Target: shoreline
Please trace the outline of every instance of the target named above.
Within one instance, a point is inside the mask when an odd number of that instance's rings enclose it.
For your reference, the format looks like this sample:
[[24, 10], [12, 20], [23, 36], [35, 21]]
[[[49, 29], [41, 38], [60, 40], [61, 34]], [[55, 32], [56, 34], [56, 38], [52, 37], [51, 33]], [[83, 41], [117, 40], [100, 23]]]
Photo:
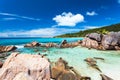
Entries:
[[[58, 48], [54, 46], [57, 46], [52, 44], [54, 43], [46, 43], [46, 47], [44, 44], [44, 47], [39, 47], [40, 43], [34, 42], [35, 45], [33, 47], [33, 44], [33, 43], [28, 43], [28, 44], [32, 45], [31, 47], [25, 47], [24, 48], [25, 44], [21, 47], [23, 48], [19, 48], [16, 50], [20, 51], [20, 54], [32, 54], [32, 55], [40, 53], [43, 56], [47, 57], [51, 62], [51, 64], [56, 62], [61, 56], [62, 58], [62, 59], [67, 61], [69, 65], [70, 66], [74, 68], [77, 72], [78, 73], [82, 75], [80, 76], [84, 76], [91, 77], [91, 80], [101, 80], [101, 79], [99, 68], [103, 73], [103, 74], [107, 75], [107, 76], [112, 78], [116, 80], [118, 80], [120, 79], [117, 79], [117, 75], [120, 75], [114, 72], [115, 70], [119, 71], [119, 67], [120, 67], [118, 63], [119, 63], [120, 59], [119, 61], [119, 51], [112, 51], [108, 50], [104, 51], [93, 49], [91, 47], [91, 49], [84, 47], [80, 46], [80, 45], [76, 47], [77, 46], [71, 47], [64, 47], [65, 45], [69, 46], [68, 44], [72, 45], [68, 42], [67, 41], [67, 45], [63, 40], [64, 44], [63, 48]], [[91, 62], [90, 63], [83, 61], [88, 58], [91, 58], [95, 60], [96, 62], [97, 60], [97, 64], [90, 64], [94, 62]], [[115, 73], [113, 74], [107, 74], [110, 72]], [[90, 66], [92, 65], [98, 65], [96, 66]], [[112, 69], [108, 71], [107, 69]], [[93, 72], [92, 74], [88, 74], [92, 72]], [[76, 43], [74, 42], [73, 42], [74, 44]], [[96, 76], [98, 77], [95, 77]]]

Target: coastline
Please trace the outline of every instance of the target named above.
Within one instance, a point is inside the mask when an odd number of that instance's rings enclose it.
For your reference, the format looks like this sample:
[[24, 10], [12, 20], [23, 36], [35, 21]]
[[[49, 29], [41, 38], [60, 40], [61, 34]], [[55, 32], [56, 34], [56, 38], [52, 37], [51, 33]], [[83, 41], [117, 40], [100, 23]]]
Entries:
[[[101, 80], [100, 74], [101, 72], [100, 72], [97, 70], [89, 66], [84, 60], [84, 59], [88, 58], [92, 58], [96, 57], [100, 58], [104, 58], [104, 62], [103, 60], [96, 60], [97, 62], [98, 67], [101, 69], [102, 73], [104, 73], [106, 75], [112, 78], [112, 79], [119, 80], [119, 79], [120, 78], [116, 77], [120, 75], [116, 73], [120, 73], [115, 70], [119, 71], [119, 67], [120, 67], [118, 63], [120, 63], [119, 61], [120, 51], [102, 51], [94, 49], [90, 49], [90, 51], [88, 48], [77, 46], [79, 47], [70, 48], [72, 47], [66, 48], [57, 48], [53, 47], [47, 48], [37, 47], [25, 48], [23, 44], [22, 45], [22, 46], [18, 48], [18, 51], [20, 51], [20, 54], [36, 54], [40, 53], [42, 55], [46, 55], [44, 56], [48, 58], [49, 60], [50, 58], [51, 63], [55, 63], [61, 56], [64, 60], [66, 60], [70, 66], [74, 67], [74, 68], [77, 72], [83, 76], [86, 76], [91, 77], [91, 80]], [[109, 74], [110, 72], [114, 74]], [[35, 50], [37, 49], [38, 51]], [[91, 73], [93, 74], [90, 74]]]

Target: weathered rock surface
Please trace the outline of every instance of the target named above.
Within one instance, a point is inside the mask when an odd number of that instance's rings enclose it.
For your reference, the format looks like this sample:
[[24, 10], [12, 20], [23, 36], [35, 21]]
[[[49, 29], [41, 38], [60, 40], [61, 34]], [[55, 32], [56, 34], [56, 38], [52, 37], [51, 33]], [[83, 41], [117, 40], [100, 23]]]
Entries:
[[56, 80], [90, 80], [90, 77], [83, 77], [78, 74], [77, 71], [67, 65], [69, 64], [61, 58], [55, 63], [55, 66], [52, 66], [51, 71], [51, 77]]
[[0, 80], [50, 80], [50, 72], [49, 68], [50, 64], [47, 59], [43, 58], [39, 55], [35, 55], [25, 54], [12, 53], [7, 59], [3, 65], [0, 71]]
[[55, 66], [53, 66], [51, 70], [51, 74], [52, 76], [51, 77], [56, 80], [77, 80], [78, 79], [75, 73], [68, 68], [67, 63], [66, 61], [65, 61], [61, 58], [56, 62]]
[[119, 32], [111, 32], [107, 35], [104, 35], [102, 40], [102, 44], [105, 50], [114, 50], [115, 48], [115, 46], [119, 46], [120, 48], [119, 43], [120, 39], [120, 35]]
[[91, 48], [103, 50], [120, 50], [120, 32], [111, 32], [105, 35], [96, 33], [93, 33], [86, 35], [85, 39], [83, 40], [81, 46], [88, 47], [86, 48]]
[[65, 40], [63, 40], [60, 45], [60, 48], [67, 48], [72, 47], [81, 46], [79, 45], [83, 42], [81, 41], [73, 42], [69, 43]]
[[49, 48], [50, 47], [55, 47], [59, 46], [55, 43], [49, 43], [45, 44], [45, 47]]
[[17, 47], [13, 46], [0, 46], [0, 53], [6, 52], [13, 51], [17, 49]]
[[92, 33], [87, 35], [85, 36], [91, 39], [94, 40], [95, 40], [99, 42], [102, 40], [102, 34], [95, 33]]
[[95, 40], [93, 40], [89, 38], [85, 38], [82, 42], [81, 46], [89, 48], [95, 48], [95, 49], [99, 47], [99, 45], [97, 41]]
[[37, 47], [41, 45], [40, 43], [36, 42], [30, 42], [32, 43], [25, 44], [24, 47]]

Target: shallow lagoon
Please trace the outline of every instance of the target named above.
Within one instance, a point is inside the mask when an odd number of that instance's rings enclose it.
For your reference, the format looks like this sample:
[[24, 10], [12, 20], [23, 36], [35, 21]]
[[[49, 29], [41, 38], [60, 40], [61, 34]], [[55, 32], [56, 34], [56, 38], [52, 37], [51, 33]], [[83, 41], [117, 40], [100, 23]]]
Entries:
[[110, 77], [115, 80], [120, 80], [120, 51], [100, 51], [93, 49], [89, 50], [89, 49], [78, 46], [79, 47], [71, 48], [65, 48], [61, 49], [57, 48], [37, 48], [38, 52], [35, 52], [33, 51], [37, 49], [35, 48], [36, 49], [30, 48], [32, 49], [28, 48], [20, 48], [17, 50], [22, 51], [21, 53], [38, 54], [36, 53], [47, 54], [47, 56], [46, 57], [50, 59], [51, 62], [55, 62], [57, 60], [61, 57], [67, 61], [69, 65], [74, 67], [77, 72], [83, 76], [89, 76], [93, 79], [91, 80], [101, 80], [101, 77], [99, 76], [100, 72], [96, 70], [91, 67], [88, 66], [84, 60], [85, 59], [91, 57], [91, 58], [96, 57], [104, 58], [106, 60], [102, 61], [104, 60], [97, 60], [97, 64], [101, 70], [103, 74], [104, 74]]

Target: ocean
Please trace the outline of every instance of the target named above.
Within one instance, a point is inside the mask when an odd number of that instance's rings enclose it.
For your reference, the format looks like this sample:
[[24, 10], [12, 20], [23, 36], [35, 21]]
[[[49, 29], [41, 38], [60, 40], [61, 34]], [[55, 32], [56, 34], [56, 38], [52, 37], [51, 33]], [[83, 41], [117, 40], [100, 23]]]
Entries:
[[[15, 51], [19, 51], [22, 54], [36, 54], [40, 53], [43, 54], [47, 54], [47, 56], [46, 57], [50, 59], [51, 62], [55, 62], [56, 61], [61, 57], [68, 62], [68, 65], [72, 66], [77, 72], [83, 76], [88, 76], [92, 78], [92, 80], [102, 80], [99, 74], [104, 74], [110, 77], [114, 80], [120, 80], [120, 51], [103, 51], [92, 49], [85, 48], [80, 46], [73, 48], [54, 48], [56, 47], [50, 48], [37, 47], [33, 48], [24, 48], [24, 44], [29, 43], [33, 41], [36, 41], [42, 43], [46, 43], [51, 42], [58, 43], [58, 44], [63, 40], [67, 40], [68, 42], [72, 42], [84, 39], [82, 38], [0, 38], [0, 45], [14, 45], [18, 47], [19, 48]], [[101, 70], [103, 72], [100, 72], [87, 65], [84, 59], [88, 58], [92, 58], [94, 57], [98, 57], [106, 59], [104, 60], [97, 60], [97, 64]]]

